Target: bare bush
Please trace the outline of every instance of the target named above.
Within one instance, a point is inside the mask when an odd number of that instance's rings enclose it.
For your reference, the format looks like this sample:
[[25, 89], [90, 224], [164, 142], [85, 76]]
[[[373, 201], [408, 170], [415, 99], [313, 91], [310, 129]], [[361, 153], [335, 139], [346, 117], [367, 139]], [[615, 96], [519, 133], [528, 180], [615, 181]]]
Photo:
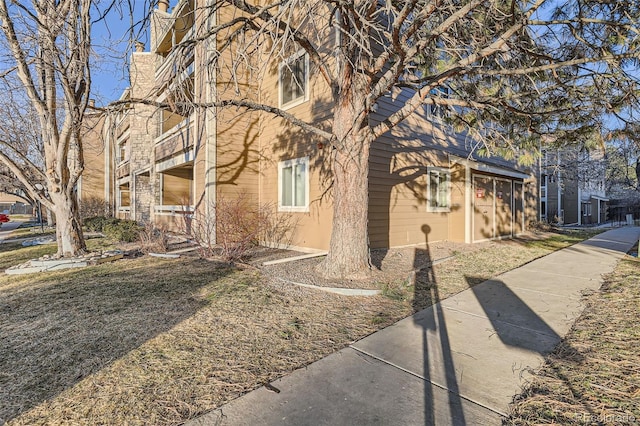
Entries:
[[151, 223], [146, 223], [144, 227], [140, 232], [139, 239], [142, 252], [146, 254], [151, 253], [164, 253], [168, 251], [169, 234], [166, 228], [162, 226], [158, 227]]
[[198, 244], [200, 255], [204, 257], [218, 256], [229, 262], [241, 260], [247, 257], [252, 249], [260, 245], [283, 248], [289, 245], [297, 220], [291, 215], [279, 214], [273, 204], [269, 203], [258, 206], [248, 201], [246, 196], [240, 195], [234, 198], [221, 198], [209, 206], [208, 213], [199, 209], [193, 216], [185, 216], [184, 231]]
[[82, 219], [94, 217], [111, 216], [111, 210], [109, 204], [102, 197], [94, 196], [90, 196], [82, 199], [80, 203], [80, 214]]
[[288, 248], [291, 244], [293, 233], [297, 226], [299, 221], [299, 216], [292, 215], [287, 213], [278, 213], [277, 206], [273, 203], [267, 203], [259, 206], [260, 226], [260, 243], [266, 247], [277, 248]]

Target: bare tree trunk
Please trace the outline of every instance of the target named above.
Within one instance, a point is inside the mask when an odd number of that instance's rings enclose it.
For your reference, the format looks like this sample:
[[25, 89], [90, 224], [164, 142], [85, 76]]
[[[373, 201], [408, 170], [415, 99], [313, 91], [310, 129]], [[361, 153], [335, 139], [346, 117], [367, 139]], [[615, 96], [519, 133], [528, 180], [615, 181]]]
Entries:
[[85, 253], [86, 247], [82, 232], [79, 216], [79, 211], [78, 204], [74, 195], [69, 197], [65, 192], [60, 192], [50, 195], [55, 206], [54, 212], [56, 219], [56, 235], [58, 247], [57, 257], [73, 257]]

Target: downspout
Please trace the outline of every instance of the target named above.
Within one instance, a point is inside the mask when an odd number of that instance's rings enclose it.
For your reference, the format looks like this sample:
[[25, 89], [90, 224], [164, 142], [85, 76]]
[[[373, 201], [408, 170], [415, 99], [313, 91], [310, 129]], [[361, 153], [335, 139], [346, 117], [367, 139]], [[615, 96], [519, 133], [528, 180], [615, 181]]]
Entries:
[[558, 198], [557, 207], [557, 216], [559, 223], [561, 220], [564, 225], [564, 219], [561, 214], [562, 212], [562, 192], [561, 188], [562, 182], [562, 178], [560, 166], [561, 166], [561, 154], [559, 148], [557, 151], [557, 162], [556, 160], [557, 166], [557, 200]]
[[472, 182], [471, 169], [467, 161], [465, 164], [465, 243], [468, 244], [472, 243], [472, 225], [473, 227], [472, 218], [473, 206], [474, 200], [472, 190]]
[[[207, 236], [212, 243], [216, 243], [217, 230], [214, 206], [216, 202], [217, 188], [217, 111], [215, 107], [213, 108], [207, 108], [205, 114], [205, 126], [207, 134], [207, 147], [205, 151], [205, 162], [206, 166], [205, 175], [205, 183], [206, 205], [204, 210], [208, 220], [213, 220], [213, 226], [212, 235]], [[212, 87], [217, 84], [217, 75], [213, 66], [213, 70], [206, 85], [206, 92], [207, 101], [214, 101]], [[207, 17], [207, 24], [209, 28], [216, 25], [217, 17], [216, 12]], [[204, 48], [208, 63], [210, 51], [206, 40]], [[213, 41], [209, 41], [214, 44], [214, 50], [217, 49], [217, 39], [214, 37]], [[208, 68], [203, 67], [202, 72], [209, 74]], [[213, 4], [214, 0], [209, 0], [207, 4]]]
[[[542, 183], [542, 160], [543, 162], [542, 153], [542, 145], [540, 140], [539, 145], [539, 152], [540, 154], [538, 164], [538, 174], [537, 178], [538, 186], [537, 191], [538, 195], [537, 200], [538, 198], [537, 206], [539, 219], [538, 217], [538, 221], [542, 223], [543, 213], [541, 206], [541, 196], [540, 198]], [[523, 200], [523, 216], [524, 214], [525, 206]], [[523, 195], [525, 186], [523, 181]], [[547, 203], [545, 201], [545, 210]], [[545, 191], [549, 190], [547, 188]]]
[[578, 190], [577, 188], [578, 194], [577, 206], [578, 216], [578, 225], [581, 226], [582, 224], [582, 213], [581, 209], [582, 201], [582, 191], [580, 187], [580, 185], [578, 185]]

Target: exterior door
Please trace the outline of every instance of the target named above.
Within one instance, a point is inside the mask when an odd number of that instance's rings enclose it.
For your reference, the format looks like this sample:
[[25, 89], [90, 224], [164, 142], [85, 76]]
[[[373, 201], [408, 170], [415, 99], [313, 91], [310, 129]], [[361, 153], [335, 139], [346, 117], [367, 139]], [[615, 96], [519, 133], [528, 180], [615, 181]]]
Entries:
[[514, 182], [514, 194], [513, 198], [514, 202], [514, 224], [513, 222], [514, 230], [514, 235], [518, 235], [524, 232], [524, 190], [522, 182]]
[[512, 180], [495, 179], [495, 180], [495, 216], [496, 224], [495, 222], [496, 236], [499, 237], [507, 237], [512, 235]]
[[473, 241], [479, 241], [494, 238], [494, 182], [493, 178], [484, 176], [473, 176], [473, 195], [474, 199], [473, 220]]

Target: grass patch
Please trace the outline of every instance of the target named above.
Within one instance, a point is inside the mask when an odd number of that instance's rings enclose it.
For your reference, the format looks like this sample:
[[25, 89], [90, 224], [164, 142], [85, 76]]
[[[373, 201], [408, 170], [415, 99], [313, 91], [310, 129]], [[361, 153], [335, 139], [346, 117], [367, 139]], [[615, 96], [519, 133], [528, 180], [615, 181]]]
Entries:
[[[262, 276], [258, 270], [232, 268], [226, 264], [187, 258], [168, 260], [145, 257], [76, 270], [18, 276], [0, 276], [0, 397], [0, 418], [12, 425], [54, 424], [177, 424], [215, 408], [240, 395], [306, 365], [408, 315], [419, 308], [469, 287], [467, 276], [488, 277], [550, 252], [551, 248], [529, 247], [523, 242], [496, 242], [482, 250], [462, 255], [417, 274], [415, 288], [401, 279], [387, 285], [386, 296], [366, 297], [347, 297], [293, 286]], [[45, 250], [55, 251], [55, 245], [24, 248], [20, 246], [8, 251], [9, 244], [0, 246], [0, 264], [15, 264], [20, 259], [39, 257]]]
[[630, 258], [620, 262], [614, 272], [605, 278], [605, 283], [600, 291], [586, 297], [587, 307], [563, 342], [548, 356], [546, 364], [534, 377], [530, 385], [516, 400], [512, 408], [513, 414], [504, 424], [515, 425], [560, 424], [567, 425], [613, 424], [618, 425], [634, 425], [640, 423], [640, 370], [638, 363], [640, 356], [640, 329], [637, 325], [637, 318], [640, 311], [640, 263]]
[[599, 233], [593, 230], [575, 231], [559, 234], [545, 234], [545, 238], [512, 240], [491, 243], [485, 248], [469, 253], [459, 253], [452, 259], [416, 273], [414, 285], [402, 285], [403, 283], [394, 283], [384, 284], [383, 293], [389, 295], [396, 300], [406, 300], [411, 301], [414, 310], [419, 310], [485, 281], [557, 250], [570, 246]]
[[[261, 385], [318, 359], [403, 316], [403, 307], [384, 298], [350, 298], [316, 292], [282, 289], [264, 282], [257, 271], [233, 269], [224, 264], [194, 259], [162, 260], [145, 257], [78, 270], [14, 277], [0, 277], [0, 341], [0, 417], [12, 424], [176, 424], [200, 414]], [[381, 311], [386, 316], [375, 323], [371, 320]]]
[[549, 235], [547, 238], [541, 239], [534, 239], [526, 242], [527, 247], [554, 250], [558, 250], [577, 243], [603, 232], [603, 229], [591, 228], [584, 228], [586, 229], [570, 230], [563, 230], [562, 232]]

